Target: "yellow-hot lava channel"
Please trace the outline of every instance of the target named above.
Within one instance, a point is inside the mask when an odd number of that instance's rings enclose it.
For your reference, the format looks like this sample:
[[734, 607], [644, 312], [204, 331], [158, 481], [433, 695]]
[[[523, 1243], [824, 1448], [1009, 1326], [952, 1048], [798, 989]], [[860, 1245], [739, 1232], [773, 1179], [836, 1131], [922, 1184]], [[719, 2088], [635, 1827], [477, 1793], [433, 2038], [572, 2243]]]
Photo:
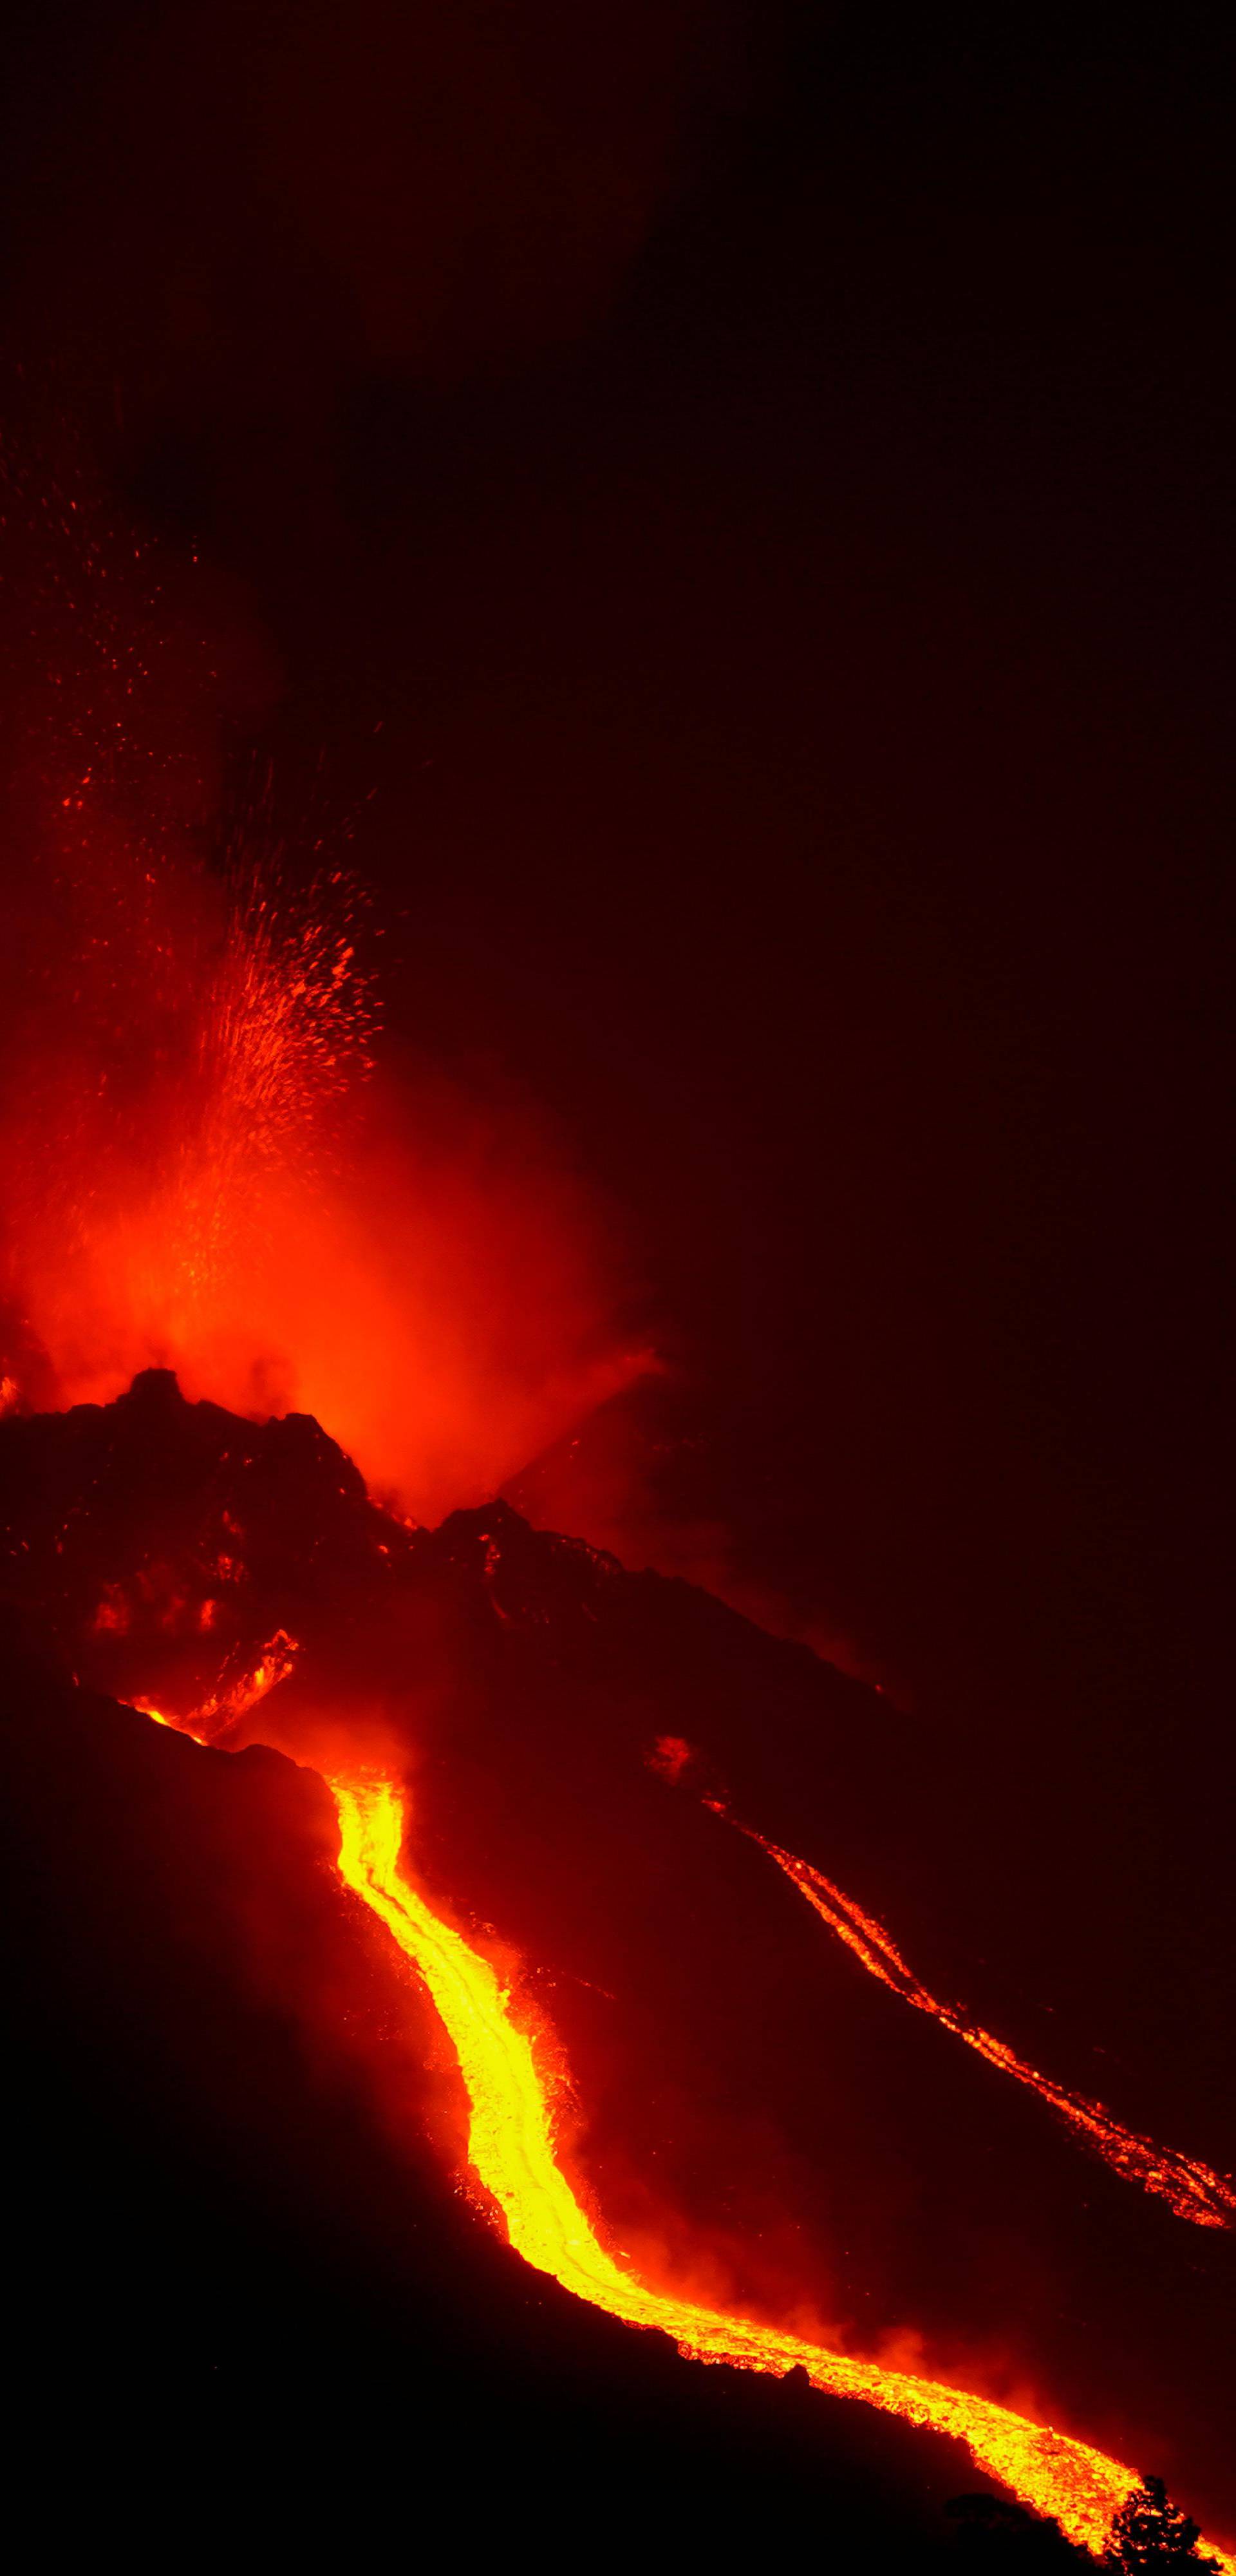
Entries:
[[[686, 2357], [780, 2375], [799, 2364], [822, 2392], [859, 2399], [964, 2441], [978, 2465], [1037, 2511], [1056, 2517], [1069, 2538], [1098, 2554], [1105, 2546], [1113, 2516], [1139, 2482], [1137, 2472], [1084, 2443], [1022, 2418], [1004, 2406], [943, 2384], [844, 2356], [755, 2321], [718, 2314], [644, 2285], [607, 2253], [556, 2162], [548, 2097], [528, 2033], [517, 2026], [495, 1967], [436, 1916], [400, 1869], [405, 1814], [399, 1790], [389, 1779], [332, 1779], [341, 1827], [340, 1873], [348, 1886], [375, 1912], [417, 1969], [456, 2050], [470, 2108], [468, 2155], [472, 2170], [502, 2211], [512, 2249], [574, 2294], [629, 2323], [669, 2333]], [[1236, 2560], [1215, 2552], [1228, 2576], [1236, 2576]]]

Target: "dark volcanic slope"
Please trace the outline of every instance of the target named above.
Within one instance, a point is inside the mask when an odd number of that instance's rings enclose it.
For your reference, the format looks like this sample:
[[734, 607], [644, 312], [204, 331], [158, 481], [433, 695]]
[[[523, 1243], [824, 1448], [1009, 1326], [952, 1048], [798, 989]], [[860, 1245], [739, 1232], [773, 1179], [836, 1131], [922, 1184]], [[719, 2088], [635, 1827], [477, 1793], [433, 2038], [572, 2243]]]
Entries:
[[[0, 1426], [4, 1586], [30, 1640], [91, 1687], [183, 1712], [215, 1696], [219, 1743], [272, 1743], [313, 1764], [378, 1752], [409, 1788], [413, 1859], [429, 1894], [471, 1929], [512, 1943], [567, 2050], [576, 2086], [574, 2169], [626, 2246], [685, 2285], [834, 2330], [856, 2350], [899, 2358], [1013, 2399], [1168, 2476], [1212, 2530], [1236, 2523], [1229, 2451], [1231, 2239], [1199, 2233], [1080, 2153], [1037, 2104], [863, 1975], [760, 1853], [700, 1803], [699, 1788], [720, 1779], [739, 1813], [810, 1858], [886, 1919], [929, 1984], [954, 1994], [967, 1971], [925, 1903], [921, 1850], [947, 1833], [951, 1791], [932, 1746], [880, 1698], [681, 1584], [629, 1573], [576, 1543], [535, 1533], [504, 1505], [455, 1515], [437, 1532], [409, 1530], [369, 1504], [354, 1469], [305, 1417], [257, 1426], [180, 1398], [173, 1380], [151, 1372], [116, 1404]], [[1027, 2031], [994, 1963], [976, 2003], [986, 2019], [1062, 2079], [1106, 2094], [1119, 2115], [1223, 2164], [1223, 2138], [1179, 2134], [1150, 2069], [1091, 2058], [1066, 2013]], [[297, 1642], [296, 1675], [233, 1722], [226, 1701], [279, 1631]], [[702, 1748], [677, 1788], [647, 1764], [660, 1735]], [[451, 2125], [441, 2079], [403, 2112]]]

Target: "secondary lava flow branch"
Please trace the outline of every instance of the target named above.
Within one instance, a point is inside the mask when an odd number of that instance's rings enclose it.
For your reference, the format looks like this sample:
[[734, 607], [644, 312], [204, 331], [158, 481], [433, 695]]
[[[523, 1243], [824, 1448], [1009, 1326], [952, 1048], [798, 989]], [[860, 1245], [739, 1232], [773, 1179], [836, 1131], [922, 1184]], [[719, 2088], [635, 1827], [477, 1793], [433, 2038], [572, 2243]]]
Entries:
[[[993, 2065], [1039, 2094], [1117, 2172], [1167, 2201], [1176, 2215], [1204, 2227], [1231, 2228], [1236, 2220], [1236, 2192], [1230, 2182], [1199, 2161], [1127, 2129], [1100, 2103], [1066, 2089], [1018, 2057], [1007, 2044], [970, 2019], [962, 2008], [940, 2002], [916, 1979], [882, 1925], [809, 1864], [746, 1825], [737, 1827], [776, 1862], [815, 1910], [869, 1972], [916, 2009], [927, 2013]], [[728, 1813], [720, 1801], [709, 1800], [717, 1813]]]

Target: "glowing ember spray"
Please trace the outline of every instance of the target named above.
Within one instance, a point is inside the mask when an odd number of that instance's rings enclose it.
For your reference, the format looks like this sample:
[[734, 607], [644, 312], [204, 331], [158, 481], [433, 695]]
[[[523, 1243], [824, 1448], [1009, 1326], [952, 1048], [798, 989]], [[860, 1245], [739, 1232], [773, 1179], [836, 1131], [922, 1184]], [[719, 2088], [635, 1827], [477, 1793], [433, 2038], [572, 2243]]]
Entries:
[[285, 808], [271, 777], [235, 781], [236, 740], [270, 681], [249, 668], [253, 639], [213, 616], [192, 568], [111, 523], [88, 479], [66, 469], [66, 488], [18, 475], [0, 443], [0, 491], [20, 543], [8, 571], [16, 752], [8, 767], [13, 886], [0, 962], [0, 1412], [111, 1400], [146, 1366], [174, 1368], [188, 1390], [251, 1415], [302, 1409], [330, 1425], [373, 1483], [427, 1520], [502, 1482], [645, 1368], [623, 1324], [628, 1286], [608, 1215], [551, 1123], [505, 1074], [459, 1086], [411, 1050], [371, 1085], [381, 1010], [374, 967], [388, 932], [348, 863], [355, 820], [320, 782]]

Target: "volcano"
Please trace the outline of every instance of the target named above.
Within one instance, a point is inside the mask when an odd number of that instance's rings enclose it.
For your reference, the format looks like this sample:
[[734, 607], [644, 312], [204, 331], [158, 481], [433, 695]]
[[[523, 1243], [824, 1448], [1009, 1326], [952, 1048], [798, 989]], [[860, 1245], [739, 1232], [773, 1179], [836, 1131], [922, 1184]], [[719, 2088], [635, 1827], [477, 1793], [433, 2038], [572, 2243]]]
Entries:
[[922, 1842], [947, 1842], [949, 1790], [936, 1747], [887, 1699], [681, 1581], [635, 1571], [492, 1500], [424, 1530], [379, 1507], [327, 1432], [303, 1414], [258, 1423], [182, 1397], [174, 1376], [150, 1369], [118, 1400], [0, 1424], [11, 1941], [29, 2275], [22, 2343], [91, 2432], [159, 2421], [166, 2459], [203, 2434], [230, 2463], [271, 2441], [312, 2485], [316, 2443], [374, 2453], [414, 2433], [421, 2463], [478, 2455], [467, 2507], [477, 2538], [500, 2539], [533, 2461], [572, 2529], [606, 2514], [606, 2539], [736, 2548], [826, 2531], [852, 2554], [880, 2539], [925, 2564], [948, 2547], [940, 2507], [963, 2487], [1005, 2485], [1093, 2548], [1135, 2472], [1158, 2468], [1211, 2534], [1236, 2528], [1226, 2417], [1234, 2206], [1218, 2136], [1179, 2138], [1144, 2069], [1122, 2066], [1098, 2103], [1087, 2036], [1057, 2016], [1050, 2067], [1015, 1979], [969, 1956], [923, 1899]]

